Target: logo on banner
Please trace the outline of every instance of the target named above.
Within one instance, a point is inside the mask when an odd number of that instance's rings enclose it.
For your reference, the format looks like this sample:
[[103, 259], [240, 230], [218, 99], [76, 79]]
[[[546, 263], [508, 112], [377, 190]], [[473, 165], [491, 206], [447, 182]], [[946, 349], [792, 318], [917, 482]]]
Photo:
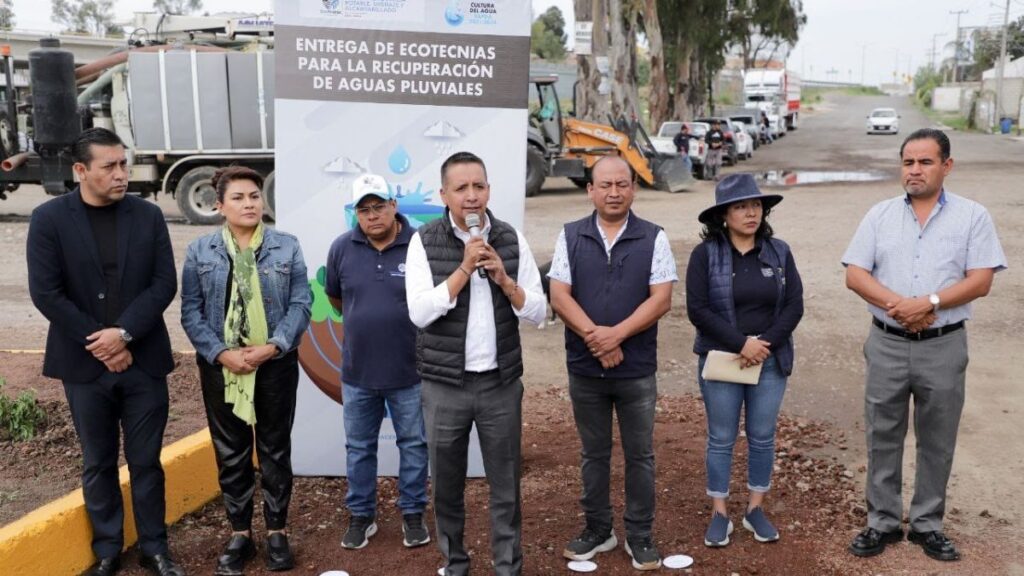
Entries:
[[350, 19], [390, 21], [421, 22], [425, 20], [426, 9], [425, 0], [302, 0], [300, 14], [305, 17], [315, 17], [332, 16]]
[[498, 6], [503, 0], [483, 1], [449, 0], [444, 14], [445, 21], [452, 27], [457, 27], [463, 24], [490, 26], [497, 25]]

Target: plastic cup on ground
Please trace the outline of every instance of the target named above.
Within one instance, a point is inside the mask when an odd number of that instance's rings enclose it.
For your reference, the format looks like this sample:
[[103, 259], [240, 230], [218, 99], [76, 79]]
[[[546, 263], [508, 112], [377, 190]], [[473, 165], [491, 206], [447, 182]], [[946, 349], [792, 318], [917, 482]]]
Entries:
[[672, 569], [684, 569], [693, 565], [694, 559], [687, 555], [674, 555], [666, 557], [663, 561], [663, 566]]

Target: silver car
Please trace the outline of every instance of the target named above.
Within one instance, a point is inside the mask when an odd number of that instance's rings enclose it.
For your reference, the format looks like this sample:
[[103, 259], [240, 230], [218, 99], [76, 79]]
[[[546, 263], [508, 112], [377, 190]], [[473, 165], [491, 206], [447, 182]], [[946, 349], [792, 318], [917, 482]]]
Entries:
[[867, 117], [866, 128], [867, 134], [898, 134], [899, 130], [899, 123], [900, 115], [892, 108], [876, 108]]

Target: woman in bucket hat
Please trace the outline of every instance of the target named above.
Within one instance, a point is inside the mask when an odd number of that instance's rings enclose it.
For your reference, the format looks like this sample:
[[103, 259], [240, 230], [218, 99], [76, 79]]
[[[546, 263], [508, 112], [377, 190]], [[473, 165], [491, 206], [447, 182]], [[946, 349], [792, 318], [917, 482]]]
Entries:
[[[692, 251], [686, 276], [687, 314], [697, 331], [693, 350], [699, 357], [698, 381], [705, 405], [708, 427], [706, 450], [707, 494], [712, 499], [714, 511], [705, 535], [705, 544], [711, 548], [728, 545], [733, 527], [727, 509], [733, 450], [738, 431], [741, 411], [745, 409], [745, 427], [749, 450], [748, 479], [749, 498], [742, 524], [760, 542], [778, 541], [779, 534], [761, 507], [769, 488], [773, 466], [776, 423], [794, 357], [792, 335], [803, 314], [802, 283], [788, 244], [776, 238], [766, 218], [782, 196], [762, 193], [751, 174], [735, 174], [725, 177], [716, 187], [715, 204], [700, 213], [703, 242]], [[701, 375], [710, 351], [731, 352], [742, 369], [760, 367], [760, 375], [755, 385], [704, 379]]]

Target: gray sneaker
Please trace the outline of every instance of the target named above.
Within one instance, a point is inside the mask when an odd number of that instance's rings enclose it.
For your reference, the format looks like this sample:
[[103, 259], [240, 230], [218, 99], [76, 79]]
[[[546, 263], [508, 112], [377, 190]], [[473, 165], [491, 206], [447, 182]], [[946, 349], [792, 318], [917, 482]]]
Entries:
[[600, 534], [587, 527], [583, 531], [579, 536], [571, 541], [566, 547], [563, 552], [564, 557], [571, 560], [582, 561], [589, 560], [597, 554], [612, 550], [616, 547], [618, 543], [613, 531], [610, 531], [606, 534]]
[[743, 520], [743, 525], [745, 529], [753, 533], [755, 540], [764, 543], [773, 542], [779, 540], [779, 532], [768, 519], [762, 508], [759, 506], [747, 512]]
[[413, 513], [403, 515], [402, 527], [403, 535], [403, 545], [410, 548], [421, 546], [430, 542], [430, 536], [428, 530], [423, 522], [422, 513]]
[[710, 523], [707, 529], [704, 542], [707, 547], [722, 547], [728, 545], [730, 541], [729, 535], [733, 532], [733, 525], [730, 519], [726, 516], [724, 516], [717, 512], [714, 512]]
[[650, 536], [643, 537], [627, 537], [625, 548], [632, 560], [632, 565], [635, 569], [644, 571], [649, 570], [656, 570], [661, 567], [661, 557]]
[[341, 542], [343, 548], [355, 550], [363, 548], [368, 544], [369, 538], [376, 534], [377, 528], [373, 517], [363, 516], [351, 516], [349, 526]]

